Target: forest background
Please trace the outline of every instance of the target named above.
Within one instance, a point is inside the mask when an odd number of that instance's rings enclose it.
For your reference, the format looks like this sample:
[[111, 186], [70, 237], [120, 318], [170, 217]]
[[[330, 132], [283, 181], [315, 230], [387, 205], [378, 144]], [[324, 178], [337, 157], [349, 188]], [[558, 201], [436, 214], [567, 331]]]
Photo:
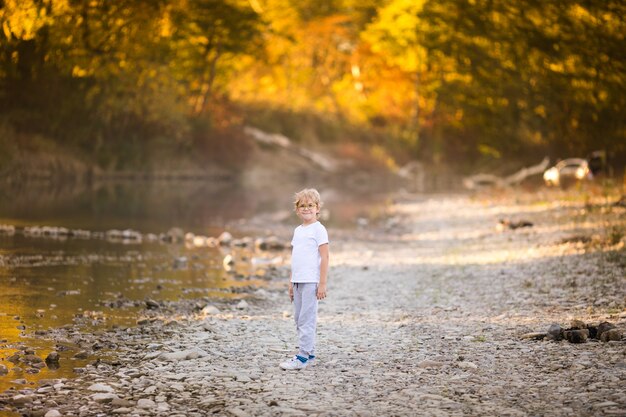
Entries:
[[626, 47], [626, 4], [621, 0], [217, 0], [0, 0], [0, 176], [14, 171], [16, 166], [53, 159], [66, 168], [75, 160], [104, 171], [150, 170], [156, 167], [221, 166], [234, 171], [244, 170], [253, 145], [241, 128], [249, 126], [284, 135], [301, 144], [356, 161], [364, 168], [394, 169], [414, 159], [432, 166], [446, 166], [462, 172], [536, 162], [547, 155], [553, 160], [605, 150], [617, 166], [626, 162]]

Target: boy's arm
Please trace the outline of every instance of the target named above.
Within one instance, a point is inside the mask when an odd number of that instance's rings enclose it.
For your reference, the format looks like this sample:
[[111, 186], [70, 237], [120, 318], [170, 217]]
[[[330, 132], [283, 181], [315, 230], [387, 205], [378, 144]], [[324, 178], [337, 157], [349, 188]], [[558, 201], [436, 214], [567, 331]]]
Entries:
[[321, 259], [320, 268], [320, 280], [317, 291], [317, 299], [320, 300], [324, 299], [326, 296], [326, 290], [328, 274], [329, 266], [329, 246], [327, 243], [319, 246], [319, 251]]
[[292, 280], [292, 273], [290, 273], [289, 286], [289, 296], [292, 303], [294, 299], [293, 285]]

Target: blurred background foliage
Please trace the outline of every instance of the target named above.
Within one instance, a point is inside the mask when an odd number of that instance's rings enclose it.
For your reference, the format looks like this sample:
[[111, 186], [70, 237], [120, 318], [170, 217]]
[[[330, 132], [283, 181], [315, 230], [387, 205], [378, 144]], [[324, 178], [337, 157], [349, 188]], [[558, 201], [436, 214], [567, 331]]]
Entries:
[[545, 155], [554, 157], [582, 156], [603, 148], [618, 162], [626, 160], [626, 76], [625, 67], [626, 2], [617, 0], [327, 0], [0, 0], [0, 149], [0, 165], [10, 157], [11, 149], [38, 145], [42, 138], [93, 161], [106, 170], [144, 167], [155, 153], [192, 155], [197, 163], [216, 162], [239, 168], [250, 148], [240, 129], [246, 123], [311, 145], [329, 144], [349, 155], [357, 145], [368, 148], [389, 166], [415, 159], [434, 164], [453, 164], [466, 168], [502, 161], [534, 162]]

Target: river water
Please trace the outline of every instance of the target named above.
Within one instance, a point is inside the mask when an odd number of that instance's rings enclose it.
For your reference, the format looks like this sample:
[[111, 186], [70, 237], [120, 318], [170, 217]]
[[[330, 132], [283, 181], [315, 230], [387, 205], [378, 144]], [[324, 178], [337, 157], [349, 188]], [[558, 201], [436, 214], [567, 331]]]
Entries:
[[[38, 185], [0, 190], [0, 225], [14, 227], [16, 232], [0, 232], [0, 362], [10, 370], [7, 376], [0, 376], [0, 392], [12, 387], [24, 386], [11, 381], [23, 379], [26, 384], [34, 383], [39, 379], [72, 377], [74, 368], [83, 366], [92, 359], [74, 359], [77, 349], [69, 340], [61, 354], [66, 365], [56, 369], [43, 368], [37, 375], [26, 372], [26, 366], [7, 360], [14, 353], [25, 348], [35, 350], [38, 356], [45, 358], [49, 352], [59, 348], [54, 340], [44, 336], [47, 330], [69, 325], [85, 328], [134, 325], [145, 299], [170, 300], [182, 297], [233, 297], [231, 288], [243, 285], [263, 286], [265, 281], [255, 278], [255, 266], [243, 263], [235, 272], [252, 278], [243, 281], [225, 269], [222, 259], [236, 249], [220, 247], [197, 247], [182, 243], [165, 243], [160, 240], [138, 242], [104, 238], [103, 233], [114, 229], [135, 231], [143, 236], [164, 234], [173, 228], [197, 235], [216, 237], [226, 230], [236, 237], [250, 236], [254, 238], [278, 235], [280, 241], [288, 242], [292, 228], [299, 223], [292, 211], [292, 195], [298, 188], [248, 188], [231, 184], [187, 181], [177, 182], [115, 183], [89, 187]], [[344, 191], [326, 187], [320, 189], [325, 201], [325, 224], [330, 228], [351, 228], [375, 218], [385, 209], [387, 193]], [[92, 237], [68, 237], [34, 236], [23, 231], [32, 226], [64, 227], [68, 229], [89, 231]], [[289, 251], [239, 254], [241, 258], [267, 260], [277, 263], [288, 262]], [[264, 225], [263, 218], [273, 219], [270, 224], [282, 224], [278, 231]], [[108, 307], [117, 300], [125, 300], [123, 307]], [[102, 350], [101, 357], [110, 354]]]

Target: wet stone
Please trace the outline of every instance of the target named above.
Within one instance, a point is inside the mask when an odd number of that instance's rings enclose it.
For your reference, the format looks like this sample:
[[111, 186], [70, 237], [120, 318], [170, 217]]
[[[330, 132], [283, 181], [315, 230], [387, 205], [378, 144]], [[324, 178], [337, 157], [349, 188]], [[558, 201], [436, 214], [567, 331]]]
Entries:
[[86, 351], [80, 351], [74, 355], [74, 358], [79, 359], [85, 359], [89, 357], [89, 353]]
[[45, 362], [47, 366], [53, 369], [59, 368], [59, 364], [60, 356], [56, 351], [51, 351], [48, 355], [45, 360]]

